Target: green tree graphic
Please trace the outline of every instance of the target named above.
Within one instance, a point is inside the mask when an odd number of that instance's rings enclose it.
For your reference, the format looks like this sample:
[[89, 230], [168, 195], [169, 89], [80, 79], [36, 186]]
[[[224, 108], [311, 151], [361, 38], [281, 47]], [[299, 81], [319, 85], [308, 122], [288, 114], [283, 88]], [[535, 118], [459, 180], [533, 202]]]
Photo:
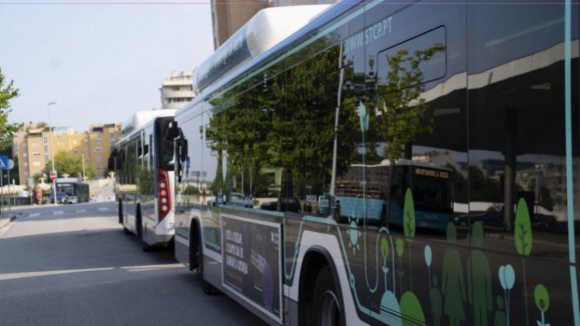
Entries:
[[[416, 224], [414, 203], [411, 189], [409, 187], [406, 191], [404, 205], [404, 229], [405, 239], [408, 243], [409, 267], [413, 266], [412, 265], [412, 253], [411, 246], [414, 236], [415, 238]], [[412, 279], [412, 268], [409, 268], [409, 276], [410, 288], [411, 292], [413, 290]]]
[[542, 320], [537, 322], [537, 326], [550, 326], [545, 321], [545, 312], [549, 309], [550, 303], [549, 293], [543, 284], [539, 284], [535, 286], [534, 294], [535, 302], [538, 309], [541, 313]]
[[529, 211], [526, 203], [524, 199], [520, 198], [517, 206], [514, 230], [514, 239], [517, 252], [522, 257], [523, 275], [524, 295], [524, 299], [526, 320], [526, 324], [529, 325], [527, 294], [526, 269], [525, 264], [525, 257], [530, 255], [532, 248], [532, 231]]

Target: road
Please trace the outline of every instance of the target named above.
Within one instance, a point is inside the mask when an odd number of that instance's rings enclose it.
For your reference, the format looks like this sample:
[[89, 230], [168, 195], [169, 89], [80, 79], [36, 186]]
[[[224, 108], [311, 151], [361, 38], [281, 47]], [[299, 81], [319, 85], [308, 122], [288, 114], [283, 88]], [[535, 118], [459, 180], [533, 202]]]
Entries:
[[117, 222], [117, 212], [113, 202], [58, 206], [49, 206], [15, 209], [21, 213], [15, 221], [0, 230], [0, 325], [211, 325], [261, 325], [265, 323], [225, 295], [206, 296], [202, 292], [200, 283], [196, 275], [174, 260], [170, 250], [142, 253], [140, 242], [133, 236], [126, 236]]

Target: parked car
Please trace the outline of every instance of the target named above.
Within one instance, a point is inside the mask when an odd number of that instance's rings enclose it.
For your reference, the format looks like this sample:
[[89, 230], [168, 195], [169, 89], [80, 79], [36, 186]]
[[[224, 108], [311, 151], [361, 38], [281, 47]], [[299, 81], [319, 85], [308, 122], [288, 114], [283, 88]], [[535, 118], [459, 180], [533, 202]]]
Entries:
[[533, 229], [546, 230], [552, 230], [556, 228], [557, 226], [557, 221], [555, 217], [550, 215], [540, 214], [532, 214], [531, 219], [532, 227]]
[[253, 198], [250, 196], [246, 196], [240, 193], [231, 193], [230, 196], [230, 205], [251, 208], [253, 207]]
[[78, 203], [78, 197], [73, 195], [68, 195], [65, 199], [65, 203], [68, 204], [74, 204]]
[[459, 215], [453, 218], [455, 225], [462, 226], [468, 226], [472, 225], [476, 222], [481, 222], [485, 226], [492, 226], [499, 227], [503, 226], [503, 215], [501, 212], [493, 211], [486, 211], [482, 212], [473, 212], [466, 214]]
[[[295, 198], [281, 198], [280, 201], [280, 207], [281, 211], [288, 211], [292, 212], [299, 213], [301, 208], [301, 205], [299, 200]], [[271, 202], [267, 202], [263, 203], [260, 205], [260, 209], [272, 211], [277, 211], [278, 201], [273, 201]]]
[[[65, 203], [65, 199], [67, 196], [68, 195], [64, 192], [57, 192], [56, 195], [56, 199], [58, 204], [63, 204]], [[50, 196], [50, 203], [53, 204], [54, 204], [54, 194], [53, 192]]]

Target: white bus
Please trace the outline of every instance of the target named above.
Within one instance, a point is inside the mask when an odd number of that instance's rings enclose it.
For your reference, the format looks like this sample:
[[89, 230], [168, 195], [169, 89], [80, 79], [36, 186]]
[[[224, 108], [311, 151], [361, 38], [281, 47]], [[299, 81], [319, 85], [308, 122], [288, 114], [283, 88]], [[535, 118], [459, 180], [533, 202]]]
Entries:
[[109, 169], [116, 172], [116, 199], [118, 203], [119, 221], [122, 225], [126, 234], [135, 234], [142, 240], [144, 252], [157, 247], [173, 246], [174, 236], [174, 191], [173, 140], [169, 138], [167, 133], [176, 110], [154, 110], [140, 112], [136, 114], [122, 130], [123, 136], [117, 143], [109, 159]]
[[[220, 290], [270, 324], [304, 325], [580, 325], [577, 231], [580, 178], [572, 176], [577, 171], [580, 140], [579, 6], [573, 1], [436, 2], [422, 1], [339, 1], [293, 35], [209, 85], [189, 104], [176, 112], [175, 148], [177, 153], [175, 258], [199, 274], [206, 294]], [[486, 215], [501, 216], [499, 228], [488, 228], [475, 203], [497, 203]], [[452, 203], [467, 206], [466, 227], [452, 223]], [[563, 217], [554, 227], [536, 228], [539, 213]], [[382, 161], [411, 160], [396, 170], [380, 167]], [[234, 205], [234, 193], [253, 199], [251, 205]]]

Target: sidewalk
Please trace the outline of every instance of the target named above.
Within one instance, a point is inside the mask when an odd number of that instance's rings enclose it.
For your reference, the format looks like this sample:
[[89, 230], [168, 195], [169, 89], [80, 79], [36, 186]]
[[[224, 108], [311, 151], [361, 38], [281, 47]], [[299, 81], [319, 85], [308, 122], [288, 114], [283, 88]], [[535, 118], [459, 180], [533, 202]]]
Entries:
[[15, 219], [16, 219], [16, 216], [20, 214], [19, 213], [14, 211], [8, 212], [4, 212], [0, 213], [0, 229], [6, 226]]

